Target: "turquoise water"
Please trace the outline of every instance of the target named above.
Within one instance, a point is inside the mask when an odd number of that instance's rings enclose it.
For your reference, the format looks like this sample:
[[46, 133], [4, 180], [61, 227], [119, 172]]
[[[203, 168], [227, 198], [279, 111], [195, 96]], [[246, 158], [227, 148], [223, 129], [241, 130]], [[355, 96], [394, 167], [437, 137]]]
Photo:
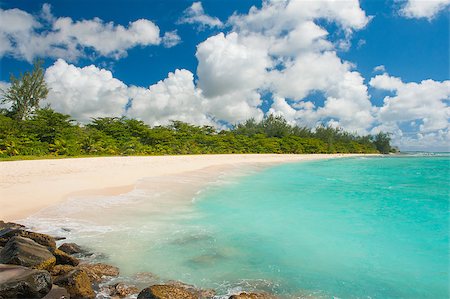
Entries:
[[[290, 298], [333, 298], [449, 298], [449, 195], [450, 155], [435, 156], [414, 156], [340, 159], [279, 165], [246, 176], [225, 180], [223, 184], [214, 184], [195, 196], [195, 202], [168, 213], [149, 212], [156, 204], [147, 200], [150, 192], [140, 194], [132, 200], [122, 197], [97, 207], [86, 201], [93, 219], [86, 223], [86, 208], [79, 207], [84, 218], [77, 219], [66, 211], [74, 211], [73, 206], [67, 208], [62, 220], [49, 225], [70, 227], [69, 239], [105, 254], [105, 260], [119, 266], [124, 276], [136, 283], [135, 272], [153, 272], [162, 280], [175, 279], [200, 286], [217, 289], [221, 295], [242, 290], [265, 290]], [[39, 223], [46, 222], [41, 217]]]
[[[162, 252], [184, 257], [183, 269], [190, 274], [191, 282], [207, 285], [211, 282], [223, 282], [228, 287], [246, 280], [279, 294], [312, 294], [345, 298], [449, 298], [449, 157], [402, 157], [391, 158], [349, 159], [282, 165], [242, 179], [238, 183], [210, 190], [196, 201], [195, 208], [199, 216], [184, 222], [187, 227], [194, 226], [207, 237], [195, 239], [181, 247], [163, 245]], [[258, 278], [267, 282], [258, 285]]]

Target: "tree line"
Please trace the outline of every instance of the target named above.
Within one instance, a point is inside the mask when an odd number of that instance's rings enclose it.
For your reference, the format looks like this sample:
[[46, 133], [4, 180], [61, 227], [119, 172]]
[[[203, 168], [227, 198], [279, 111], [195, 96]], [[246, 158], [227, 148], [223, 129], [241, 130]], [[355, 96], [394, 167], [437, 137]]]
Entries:
[[71, 116], [54, 111], [51, 107], [40, 107], [38, 102], [47, 96], [48, 89], [43, 78], [43, 71], [40, 63], [36, 63], [33, 71], [25, 73], [18, 78], [11, 77], [11, 86], [3, 93], [2, 102], [10, 107], [0, 111], [0, 157], [25, 156], [39, 157], [44, 156], [91, 156], [114, 155], [157, 155], [202, 154], [261, 153], [280, 153], [292, 154], [315, 153], [388, 153], [392, 151], [389, 134], [381, 133], [374, 136], [361, 136], [328, 126], [320, 126], [314, 129], [290, 125], [285, 119], [279, 116], [269, 115], [260, 121], [251, 119], [227, 129], [219, 130], [210, 126], [198, 126], [179, 121], [172, 121], [169, 125], [152, 127], [140, 120], [123, 117], [112, 117], [94, 118], [90, 123], [82, 125], [72, 120]]

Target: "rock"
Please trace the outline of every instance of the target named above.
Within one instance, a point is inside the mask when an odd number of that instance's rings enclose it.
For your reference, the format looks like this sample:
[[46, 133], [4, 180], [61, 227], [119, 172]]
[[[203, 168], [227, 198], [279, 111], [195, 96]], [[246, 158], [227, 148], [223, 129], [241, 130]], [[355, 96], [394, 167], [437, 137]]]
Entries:
[[25, 228], [25, 226], [20, 224], [9, 222], [5, 222], [1, 220], [0, 221], [0, 230], [2, 230], [6, 228]]
[[198, 299], [198, 297], [194, 294], [185, 288], [173, 285], [154, 285], [149, 287], [142, 290], [138, 295], [137, 299]]
[[94, 264], [81, 264], [77, 267], [85, 271], [92, 282], [98, 282], [102, 281], [104, 276], [108, 276], [112, 277], [120, 275], [119, 274], [119, 269], [116, 267], [109, 265], [101, 263], [98, 263]]
[[164, 283], [167, 285], [175, 286], [181, 288], [183, 288], [187, 290], [193, 294], [198, 298], [204, 299], [208, 298], [212, 298], [214, 297], [216, 293], [214, 290], [210, 289], [199, 289], [192, 285], [187, 284], [179, 281], [172, 281], [174, 280]]
[[242, 293], [235, 295], [230, 296], [229, 299], [275, 299], [278, 298], [270, 294], [264, 293], [252, 293], [242, 292]]
[[37, 243], [46, 247], [53, 252], [56, 248], [56, 243], [54, 238], [48, 235], [34, 232], [25, 231], [21, 231], [20, 236], [31, 239]]
[[136, 286], [132, 285], [128, 285], [123, 283], [119, 283], [112, 285], [102, 288], [102, 291], [106, 293], [110, 296], [114, 298], [122, 298], [127, 297], [134, 294], [138, 294], [139, 290]]
[[94, 298], [95, 294], [92, 288], [91, 282], [86, 272], [80, 269], [75, 269], [67, 273], [58, 277], [54, 280], [54, 284], [59, 285], [57, 286], [63, 287], [67, 290], [71, 298]]
[[30, 239], [43, 246], [47, 247], [50, 251], [54, 251], [56, 248], [56, 243], [54, 238], [48, 235], [34, 232], [27, 231], [22, 229], [22, 227], [11, 226], [0, 230], [0, 245], [6, 243], [11, 238], [15, 236], [19, 236], [24, 237]]
[[49, 293], [44, 297], [41, 299], [69, 299], [70, 297], [69, 293], [68, 292], [65, 288], [57, 286], [58, 285], [52, 285], [52, 287]]
[[0, 299], [13, 298], [43, 298], [50, 290], [52, 285], [50, 274], [46, 271], [38, 270], [34, 270], [20, 266], [0, 264]]
[[67, 265], [56, 265], [51, 269], [50, 274], [55, 277], [56, 276], [60, 276], [65, 274], [75, 269], [73, 266]]
[[58, 249], [68, 254], [73, 254], [82, 253], [83, 251], [81, 248], [81, 247], [74, 243], [63, 243]]
[[165, 284], [154, 285], [144, 289], [139, 294], [137, 298], [140, 299], [203, 299], [212, 298], [216, 295], [214, 290], [204, 290], [198, 289], [191, 285], [185, 284], [181, 282], [177, 281], [171, 281]]
[[41, 245], [30, 239], [17, 236], [13, 236], [8, 242], [5, 246], [0, 253], [0, 263], [19, 265], [34, 268], [40, 270], [49, 270], [55, 265], [56, 259], [50, 251], [45, 247]]
[[53, 254], [56, 258], [56, 264], [61, 265], [67, 265], [76, 266], [79, 264], [79, 260], [77, 258], [73, 257], [62, 251], [58, 249], [56, 249]]

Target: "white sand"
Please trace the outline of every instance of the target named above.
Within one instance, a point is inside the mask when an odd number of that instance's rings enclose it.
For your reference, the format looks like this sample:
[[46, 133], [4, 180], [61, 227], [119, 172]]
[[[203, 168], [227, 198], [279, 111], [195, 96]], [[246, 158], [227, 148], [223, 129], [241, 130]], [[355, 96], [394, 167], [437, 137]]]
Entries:
[[214, 155], [168, 156], [126, 157], [107, 157], [52, 160], [37, 160], [0, 162], [0, 220], [10, 221], [26, 217], [44, 208], [62, 201], [73, 195], [94, 195], [99, 194], [112, 195], [125, 193], [133, 189], [138, 180], [147, 177], [175, 176], [183, 173], [199, 171], [206, 168], [219, 169], [229, 166], [252, 165], [324, 159], [355, 155], [327, 155], [297, 155], [256, 154], [252, 155]]

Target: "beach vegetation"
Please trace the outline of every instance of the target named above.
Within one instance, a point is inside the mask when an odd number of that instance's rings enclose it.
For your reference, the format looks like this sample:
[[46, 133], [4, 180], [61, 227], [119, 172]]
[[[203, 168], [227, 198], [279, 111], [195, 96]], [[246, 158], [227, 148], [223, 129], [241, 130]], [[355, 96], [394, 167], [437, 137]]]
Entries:
[[92, 119], [90, 123], [82, 125], [77, 123], [68, 115], [57, 112], [49, 107], [36, 109], [28, 118], [16, 118], [10, 113], [0, 114], [0, 158], [7, 159], [14, 157], [61, 157], [135, 155], [222, 154], [266, 153], [295, 154], [326, 153], [389, 153], [391, 150], [389, 133], [380, 133], [374, 136], [361, 136], [355, 133], [350, 133], [338, 128], [322, 126], [313, 129], [291, 125], [282, 117], [270, 115], [259, 121], [251, 119], [227, 129], [220, 130], [210, 126], [198, 126], [179, 121], [173, 121], [167, 125], [152, 127], [140, 120], [123, 117], [105, 117]]
[[34, 67], [32, 71], [28, 71], [18, 77], [11, 75], [10, 80], [11, 84], [7, 90], [1, 90], [1, 103], [10, 107], [11, 108], [3, 111], [14, 118], [20, 120], [28, 118], [39, 106], [40, 101], [46, 98], [49, 90], [44, 79], [44, 69], [42, 68], [43, 60], [38, 60], [34, 62]]

